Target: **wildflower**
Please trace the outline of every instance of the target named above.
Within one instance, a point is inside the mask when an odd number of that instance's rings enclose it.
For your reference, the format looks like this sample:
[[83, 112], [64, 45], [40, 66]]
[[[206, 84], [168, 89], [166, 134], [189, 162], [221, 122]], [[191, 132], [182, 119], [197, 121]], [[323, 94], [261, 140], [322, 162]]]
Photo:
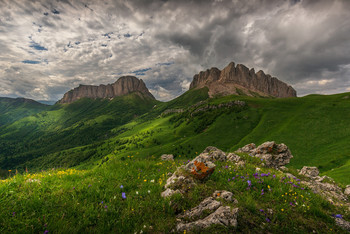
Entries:
[[285, 209], [281, 209], [282, 213], [284, 210]]
[[276, 175], [273, 175], [273, 178], [276, 178]]
[[121, 185], [120, 188], [123, 189], [123, 185]]
[[148, 194], [149, 193], [152, 191], [148, 190]]
[[149, 182], [154, 183], [154, 179], [153, 179]]
[[147, 182], [147, 179], [145, 179], [144, 182]]
[[261, 195], [264, 195], [264, 189], [261, 190]]
[[126, 199], [126, 195], [124, 191], [122, 194], [122, 198], [125, 199]]
[[45, 229], [44, 234], [48, 234], [49, 232], [50, 231], [46, 230]]
[[13, 212], [12, 215], [15, 216], [16, 212]]
[[88, 187], [91, 187], [93, 185], [89, 184]]
[[266, 222], [270, 223], [272, 221], [268, 218], [266, 218]]
[[101, 201], [101, 205], [102, 204], [105, 202]]
[[106, 204], [104, 208], [107, 209], [108, 208]]
[[252, 185], [250, 180], [247, 181], [249, 187], [251, 187], [251, 185]]
[[342, 219], [343, 218], [341, 214], [337, 214], [333, 216], [336, 218], [338, 218]]
[[261, 212], [264, 212], [264, 210], [262, 209], [258, 210]]
[[73, 187], [73, 190], [75, 190], [75, 187]]
[[137, 196], [139, 193], [137, 190], [136, 192]]

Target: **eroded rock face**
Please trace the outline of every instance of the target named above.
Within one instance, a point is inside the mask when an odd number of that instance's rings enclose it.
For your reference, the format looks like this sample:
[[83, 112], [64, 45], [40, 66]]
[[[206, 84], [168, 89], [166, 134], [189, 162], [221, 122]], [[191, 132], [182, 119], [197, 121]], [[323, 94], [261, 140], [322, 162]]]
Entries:
[[208, 146], [201, 154], [201, 155], [205, 155], [210, 161], [225, 161], [227, 160], [226, 155], [226, 153], [221, 150], [217, 148], [212, 146]]
[[191, 161], [185, 166], [185, 169], [195, 178], [199, 180], [204, 180], [210, 176], [214, 171], [216, 167], [216, 165], [211, 161], [211, 157], [205, 154], [201, 154]]
[[199, 205], [187, 211], [183, 214], [178, 216], [178, 218], [183, 218], [192, 220], [197, 218], [201, 216], [204, 212], [209, 212], [214, 211], [217, 209], [221, 206], [221, 202], [220, 202], [216, 200], [212, 197], [207, 197], [209, 198], [204, 199]]
[[305, 166], [300, 170], [299, 174], [304, 175], [308, 177], [315, 177], [319, 175], [319, 171], [317, 167], [311, 167]]
[[336, 225], [342, 228], [342, 229], [347, 231], [350, 232], [350, 222], [347, 221], [341, 218], [335, 218]]
[[184, 230], [203, 229], [207, 228], [214, 224], [216, 224], [230, 227], [236, 227], [237, 225], [238, 208], [232, 208], [229, 206], [221, 206], [213, 213], [203, 219], [188, 223], [179, 223], [176, 227], [176, 231], [179, 232], [183, 232]]
[[256, 145], [253, 143], [249, 143], [251, 144], [248, 144], [243, 147], [238, 149], [237, 152], [242, 153], [251, 153], [252, 150], [256, 149]]
[[236, 65], [232, 62], [221, 71], [217, 68], [212, 68], [195, 75], [190, 85], [190, 89], [197, 88], [201, 88], [205, 86], [209, 87], [209, 95], [214, 96], [218, 94], [226, 95], [233, 94], [242, 94], [239, 92], [252, 96], [254, 92], [259, 95], [263, 96], [286, 97], [296, 97], [296, 91], [290, 86], [274, 77], [267, 75], [262, 71], [255, 73], [254, 69], [249, 69], [241, 64]]
[[140, 96], [148, 98], [155, 99], [153, 95], [150, 93], [142, 79], [139, 79], [133, 76], [125, 76], [119, 78], [116, 82], [112, 84], [95, 86], [91, 85], [82, 85], [69, 91], [65, 93], [62, 99], [57, 102], [60, 103], [71, 103], [82, 98], [88, 98], [97, 99], [95, 98], [110, 99], [119, 96], [127, 95], [133, 92], [137, 92]]
[[347, 185], [345, 190], [344, 193], [345, 195], [350, 196], [350, 185]]
[[238, 201], [237, 200], [233, 198], [233, 196], [232, 192], [227, 191], [223, 190], [216, 190], [213, 194], [212, 196], [215, 198], [221, 198], [229, 202], [238, 203]]

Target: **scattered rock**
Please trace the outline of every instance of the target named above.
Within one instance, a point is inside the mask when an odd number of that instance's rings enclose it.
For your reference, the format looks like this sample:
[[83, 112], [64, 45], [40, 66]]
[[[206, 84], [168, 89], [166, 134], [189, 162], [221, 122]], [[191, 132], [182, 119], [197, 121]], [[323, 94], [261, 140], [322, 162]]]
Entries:
[[209, 146], [200, 154], [207, 156], [210, 161], [225, 161], [227, 160], [226, 153], [221, 150], [216, 148], [217, 147]]
[[347, 221], [342, 218], [335, 218], [336, 225], [345, 230], [349, 232], [350, 232], [350, 222]]
[[299, 174], [302, 175], [309, 177], [315, 177], [319, 175], [319, 171], [317, 167], [311, 167], [305, 166], [300, 170]]
[[315, 193], [317, 193], [321, 195], [326, 199], [331, 202], [334, 203], [334, 201], [348, 201], [347, 196], [344, 195], [341, 188], [334, 184], [326, 183], [319, 182], [314, 180], [312, 180], [308, 182], [306, 181], [302, 181], [301, 183], [307, 186]]
[[253, 143], [249, 143], [251, 144], [248, 144], [243, 147], [238, 149], [236, 152], [241, 153], [251, 153], [252, 150], [256, 149], [256, 145]]
[[174, 156], [171, 154], [164, 154], [161, 156], [161, 160], [166, 161], [171, 161], [169, 160], [173, 161], [174, 160]]
[[233, 153], [229, 153], [226, 158], [227, 158], [228, 161], [237, 162], [241, 161], [241, 157]]
[[288, 171], [288, 168], [284, 166], [280, 166], [282, 167], [278, 168], [282, 171]]
[[239, 161], [239, 162], [235, 164], [239, 167], [245, 167], [245, 162], [243, 161]]
[[229, 202], [238, 203], [238, 201], [237, 200], [233, 198], [233, 196], [232, 192], [231, 192], [224, 190], [216, 190], [213, 194], [212, 196], [215, 198], [221, 198]]
[[331, 177], [325, 176], [319, 177], [321, 176], [316, 176], [314, 179], [318, 182], [324, 182], [324, 180], [334, 181]]
[[251, 151], [251, 154], [264, 160], [267, 167], [271, 167], [278, 168], [285, 165], [289, 163], [291, 158], [293, 158], [293, 156], [288, 148], [285, 144], [281, 143], [282, 144], [277, 144], [273, 141], [269, 142], [266, 142], [259, 146], [255, 149]]
[[350, 196], [350, 185], [347, 185], [345, 190], [344, 193], [345, 195]]
[[178, 190], [173, 190], [169, 188], [166, 189], [166, 190], [161, 193], [161, 196], [164, 198], [169, 197], [175, 194], [181, 194], [180, 190], [176, 189]]
[[179, 223], [176, 228], [176, 231], [181, 232], [185, 230], [200, 229], [204, 229], [209, 227], [213, 224], [224, 225], [222, 226], [232, 227], [236, 227], [237, 225], [238, 208], [232, 208], [229, 206], [220, 206], [216, 211], [205, 218], [203, 219], [188, 223]]
[[217, 209], [221, 206], [221, 202], [220, 202], [216, 200], [212, 197], [208, 197], [197, 206], [187, 211], [183, 214], [182, 215], [178, 215], [178, 218], [193, 220], [199, 217], [205, 212], [211, 212], [211, 213]]

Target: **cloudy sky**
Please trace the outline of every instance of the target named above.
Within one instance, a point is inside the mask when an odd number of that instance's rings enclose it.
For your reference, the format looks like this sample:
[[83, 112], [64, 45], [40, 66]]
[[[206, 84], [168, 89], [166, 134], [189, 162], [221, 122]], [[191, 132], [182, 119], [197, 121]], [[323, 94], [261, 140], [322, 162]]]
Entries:
[[122, 75], [133, 75], [143, 79], [154, 96], [160, 100], [169, 100], [181, 94], [187, 90], [194, 74], [211, 67], [223, 68], [231, 61], [244, 64], [250, 68], [260, 69], [292, 85], [297, 91], [299, 96], [314, 93], [328, 94], [350, 91], [350, 0], [250, 0], [244, 1], [230, 0], [75, 0], [0, 0], [0, 96], [32, 98], [38, 100], [59, 100], [65, 92], [81, 84], [105, 84], [114, 82]]

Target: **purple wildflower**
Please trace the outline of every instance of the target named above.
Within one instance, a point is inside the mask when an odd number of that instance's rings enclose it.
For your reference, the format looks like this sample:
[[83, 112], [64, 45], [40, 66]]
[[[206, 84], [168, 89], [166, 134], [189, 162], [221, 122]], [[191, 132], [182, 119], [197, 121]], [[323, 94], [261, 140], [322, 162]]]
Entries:
[[230, 179], [228, 179], [228, 182], [230, 182]]
[[232, 177], [232, 180], [236, 179], [234, 178], [236, 177]]
[[89, 184], [88, 187], [91, 187], [93, 185]]
[[108, 208], [106, 204], [104, 208], [107, 209]]
[[342, 219], [343, 218], [341, 214], [338, 214], [334, 215], [334, 217]]
[[261, 190], [261, 195], [264, 195], [264, 189]]
[[122, 190], [124, 188], [122, 184], [120, 187]]
[[124, 191], [122, 194], [122, 198], [125, 199], [126, 199], [126, 195]]
[[50, 231], [46, 230], [45, 229], [44, 234], [48, 234], [49, 232]]
[[273, 175], [273, 178], [276, 178], [276, 175]]
[[260, 160], [263, 161], [263, 159]]
[[75, 187], [73, 187], [73, 190], [75, 190]]
[[16, 212], [13, 212], [12, 215], [15, 216]]
[[251, 187], [251, 185], [252, 185], [250, 180], [247, 181], [249, 187]]
[[262, 209], [258, 210], [261, 212], [264, 212], [264, 210]]
[[101, 205], [102, 204], [105, 202], [101, 201]]
[[266, 217], [265, 221], [266, 219], [266, 222], [270, 223], [272, 221], [270, 219]]

